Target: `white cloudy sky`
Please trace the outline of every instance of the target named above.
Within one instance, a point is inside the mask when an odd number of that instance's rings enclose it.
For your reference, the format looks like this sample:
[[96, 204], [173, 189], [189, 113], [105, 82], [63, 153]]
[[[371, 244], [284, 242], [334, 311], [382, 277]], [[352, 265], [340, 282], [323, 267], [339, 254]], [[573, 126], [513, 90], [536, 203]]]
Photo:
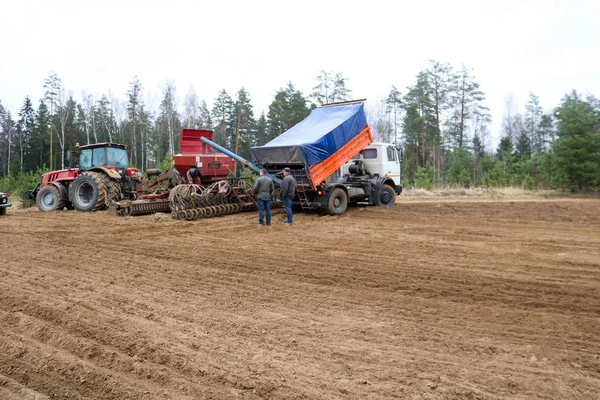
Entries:
[[392, 84], [403, 90], [430, 59], [471, 67], [485, 94], [493, 117], [492, 134], [497, 138], [506, 99], [511, 95], [522, 110], [529, 92], [537, 94], [543, 107], [549, 110], [571, 89], [600, 95], [600, 0], [554, 1], [436, 1], [381, 1], [377, 0], [265, 1], [194, 1], [60, 0], [48, 1], [2, 0], [0, 4], [0, 101], [15, 114], [27, 94], [36, 102], [43, 94], [42, 84], [49, 71], [54, 70], [78, 100], [83, 89], [93, 94], [112, 93], [123, 97], [133, 76], [138, 75], [147, 92], [150, 105], [158, 106], [160, 86], [168, 79], [175, 81], [181, 101], [190, 86], [194, 86], [199, 97], [211, 102], [222, 87], [232, 94], [243, 86], [250, 92], [256, 111], [266, 110], [276, 90], [290, 81], [307, 94], [315, 84], [314, 78], [321, 69], [343, 72], [355, 98], [375, 99], [386, 96]]

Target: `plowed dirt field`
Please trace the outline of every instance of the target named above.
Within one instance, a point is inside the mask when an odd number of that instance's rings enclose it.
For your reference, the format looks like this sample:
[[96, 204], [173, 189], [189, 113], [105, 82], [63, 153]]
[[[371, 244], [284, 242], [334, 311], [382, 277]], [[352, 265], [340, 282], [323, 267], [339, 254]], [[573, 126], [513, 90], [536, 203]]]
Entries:
[[152, 216], [118, 218], [99, 213], [15, 211], [0, 219], [0, 399], [179, 399], [228, 398], [311, 399], [336, 398], [485, 399], [508, 398], [597, 399], [600, 392], [600, 199], [568, 199], [564, 200], [403, 202], [389, 208], [354, 208], [341, 218], [297, 213], [294, 226], [284, 227], [282, 210], [276, 210], [272, 228], [258, 227], [253, 212], [189, 222], [159, 220]]

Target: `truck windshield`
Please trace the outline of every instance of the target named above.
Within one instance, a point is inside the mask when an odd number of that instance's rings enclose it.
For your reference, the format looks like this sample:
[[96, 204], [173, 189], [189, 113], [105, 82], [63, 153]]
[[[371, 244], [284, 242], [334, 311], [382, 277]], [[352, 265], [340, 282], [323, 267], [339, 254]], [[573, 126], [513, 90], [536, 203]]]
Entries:
[[128, 160], [127, 153], [126, 149], [109, 147], [107, 150], [107, 165], [113, 166], [119, 169], [124, 169], [128, 167]]
[[[363, 159], [373, 159], [377, 158], [377, 149], [364, 149], [362, 153]], [[361, 153], [357, 153], [356, 155], [352, 157], [352, 160], [357, 160], [361, 158]]]

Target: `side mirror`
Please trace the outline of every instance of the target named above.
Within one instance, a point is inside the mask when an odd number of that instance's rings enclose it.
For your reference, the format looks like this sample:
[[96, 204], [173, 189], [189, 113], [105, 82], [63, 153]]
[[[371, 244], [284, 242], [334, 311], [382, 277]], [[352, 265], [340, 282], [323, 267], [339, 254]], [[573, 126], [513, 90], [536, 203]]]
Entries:
[[397, 153], [398, 161], [401, 162], [403, 161], [403, 152], [401, 148], [399, 147], [397, 147], [395, 148]]

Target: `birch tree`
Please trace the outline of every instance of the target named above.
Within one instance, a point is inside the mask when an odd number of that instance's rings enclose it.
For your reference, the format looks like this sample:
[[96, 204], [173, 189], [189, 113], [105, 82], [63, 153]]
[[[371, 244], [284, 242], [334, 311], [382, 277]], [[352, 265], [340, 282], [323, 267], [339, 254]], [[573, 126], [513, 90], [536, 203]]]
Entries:
[[136, 126], [138, 119], [139, 111], [140, 95], [142, 87], [138, 77], [135, 75], [130, 84], [129, 89], [127, 93], [128, 99], [127, 111], [131, 125], [130, 148], [130, 165], [133, 161], [137, 166], [137, 159]]
[[163, 99], [160, 105], [161, 114], [165, 120], [166, 124], [168, 143], [168, 152], [173, 155], [175, 151], [175, 131], [177, 128], [176, 119], [178, 122], [177, 102], [176, 97], [176, 89], [173, 81], [167, 81], [162, 90], [163, 95]]
[[49, 134], [50, 140], [50, 154], [49, 158], [50, 170], [54, 169], [53, 168], [53, 123], [57, 97], [61, 86], [61, 81], [57, 74], [53, 72], [51, 72], [48, 77], [47, 77], [43, 86], [46, 90], [44, 96], [44, 100], [48, 103], [49, 107], [50, 115], [50, 130]]
[[68, 99], [67, 95], [64, 89], [60, 88], [58, 91], [57, 102], [57, 115], [59, 119], [60, 123], [60, 135], [58, 135], [59, 143], [61, 150], [61, 169], [65, 169], [64, 155], [65, 157], [65, 146], [66, 124], [71, 112], [70, 108], [67, 103]]
[[91, 137], [93, 137], [94, 143], [98, 142], [97, 138], [96, 125], [96, 111], [94, 97], [84, 91], [82, 94], [82, 99], [83, 107], [85, 114], [85, 125], [84, 127], [86, 134], [87, 145], [91, 143]]
[[201, 122], [200, 111], [201, 111], [197, 95], [192, 85], [190, 87], [184, 101], [183, 119], [182, 123], [184, 128], [199, 129], [201, 128]]

